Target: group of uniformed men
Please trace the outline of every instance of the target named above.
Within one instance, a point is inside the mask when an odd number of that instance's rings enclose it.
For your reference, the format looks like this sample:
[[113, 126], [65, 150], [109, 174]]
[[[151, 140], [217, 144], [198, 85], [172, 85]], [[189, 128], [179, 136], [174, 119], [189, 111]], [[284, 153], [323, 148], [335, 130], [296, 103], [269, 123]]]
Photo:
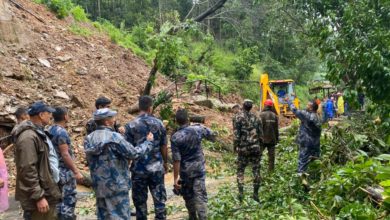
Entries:
[[[139, 100], [140, 115], [124, 126], [117, 124], [115, 118], [117, 112], [110, 109], [111, 102], [108, 98], [100, 97], [95, 102], [96, 110], [86, 127], [87, 132], [84, 147], [96, 198], [97, 214], [98, 219], [130, 219], [130, 211], [129, 190], [132, 189], [132, 197], [136, 210], [136, 219], [147, 219], [147, 206], [148, 188], [153, 198], [155, 219], [166, 219], [166, 191], [164, 183], [164, 175], [168, 170], [167, 134], [163, 123], [152, 115], [153, 101], [150, 96], [141, 96]], [[72, 143], [66, 128], [69, 118], [68, 110], [63, 107], [52, 108], [40, 101], [33, 104], [27, 109], [19, 109], [16, 116], [20, 122], [12, 132], [15, 148], [15, 160], [17, 171], [15, 196], [24, 211], [24, 219], [75, 219], [76, 191], [76, 183], [83, 181], [83, 176], [76, 166]], [[171, 137], [171, 143], [174, 177], [174, 192], [183, 196], [190, 219], [207, 219], [207, 196], [205, 182], [206, 173], [204, 156], [201, 143], [204, 138], [214, 142], [217, 134], [201, 124], [190, 125], [187, 110], [179, 109], [176, 113], [178, 128]], [[260, 185], [260, 162], [263, 151], [268, 150], [270, 171], [274, 170], [275, 154], [275, 146], [279, 140], [278, 125], [278, 118], [272, 110], [273, 104], [271, 100], [266, 101], [264, 110], [259, 117], [251, 112], [253, 102], [245, 99], [241, 111], [237, 108], [233, 119], [234, 133], [234, 150], [238, 153], [237, 164], [237, 178], [240, 201], [243, 197], [245, 167], [249, 164], [253, 164], [254, 186], [253, 198], [259, 202], [258, 192]], [[298, 139], [300, 147], [298, 172], [304, 172], [313, 156], [319, 157], [319, 137], [315, 103], [309, 102], [307, 110], [297, 110], [290, 102], [290, 107], [302, 122]], [[45, 130], [53, 117], [55, 123]]]
[[[97, 214], [98, 219], [130, 219], [130, 211], [129, 190], [132, 189], [132, 197], [136, 210], [136, 219], [147, 219], [147, 199], [149, 190], [153, 198], [155, 219], [166, 219], [166, 191], [164, 183], [164, 176], [168, 169], [167, 133], [163, 123], [152, 115], [153, 101], [150, 96], [141, 96], [139, 100], [140, 115], [124, 126], [117, 124], [115, 118], [117, 112], [110, 109], [111, 100], [105, 97], [100, 97], [95, 101], [96, 110], [86, 126], [87, 135], [84, 142], [84, 147], [96, 198]], [[17, 169], [16, 192], [15, 196], [22, 206], [24, 219], [75, 219], [76, 191], [76, 183], [83, 181], [83, 176], [74, 163], [75, 157], [70, 137], [66, 129], [69, 118], [68, 110], [63, 107], [52, 108], [40, 101], [33, 104], [27, 109], [19, 108], [16, 115], [20, 123], [15, 127], [12, 133], [15, 144], [15, 161]], [[176, 121], [179, 127], [171, 138], [171, 144], [173, 163], [175, 192], [179, 192], [184, 198], [190, 219], [207, 219], [207, 196], [205, 184], [205, 160], [201, 145], [202, 139], [215, 140], [215, 133], [201, 125], [189, 125], [188, 114], [186, 110], [180, 108], [176, 113]], [[55, 123], [47, 128], [53, 116]]]
[[[237, 179], [239, 195], [239, 200], [242, 201], [244, 193], [244, 172], [246, 167], [250, 164], [252, 165], [253, 179], [253, 199], [259, 203], [259, 195], [258, 193], [260, 185], [260, 164], [262, 155], [265, 149], [268, 151], [269, 171], [272, 172], [274, 168], [275, 158], [275, 147], [279, 140], [278, 119], [274, 109], [273, 101], [269, 99], [264, 102], [264, 109], [259, 116], [251, 112], [253, 104], [252, 100], [245, 100], [242, 107], [242, 111], [239, 110], [239, 106], [236, 106], [236, 113], [233, 118], [234, 138], [234, 151], [238, 153], [237, 162]], [[301, 122], [299, 133], [297, 136], [297, 142], [299, 145], [299, 150], [298, 167], [297, 171], [299, 175], [306, 175], [307, 168], [310, 162], [320, 156], [320, 147], [321, 121], [317, 113], [318, 105], [315, 101], [309, 101], [305, 110], [299, 110], [286, 97], [287, 102], [295, 115]]]

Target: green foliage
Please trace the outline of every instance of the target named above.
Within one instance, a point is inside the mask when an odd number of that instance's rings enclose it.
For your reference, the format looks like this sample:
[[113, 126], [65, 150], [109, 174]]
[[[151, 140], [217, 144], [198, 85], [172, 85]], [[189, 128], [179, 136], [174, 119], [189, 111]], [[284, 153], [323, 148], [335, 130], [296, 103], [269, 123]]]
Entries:
[[341, 208], [340, 214], [337, 216], [342, 219], [358, 219], [373, 220], [377, 219], [377, 214], [375, 210], [372, 206], [367, 206], [366, 204], [362, 204], [358, 202], [351, 202], [342, 209]]
[[58, 18], [63, 18], [68, 16], [69, 14], [69, 13], [74, 6], [74, 5], [72, 2], [72, 0], [43, 0], [39, 2], [46, 4], [52, 11], [56, 13]]
[[184, 206], [168, 205], [166, 207], [167, 212], [166, 210], [168, 216], [178, 212], [182, 212], [187, 210], [186, 209]]
[[303, 85], [297, 85], [296, 83], [295, 88], [295, 90], [296, 94], [300, 101], [300, 108], [304, 108], [308, 102], [308, 101], [313, 99], [314, 97], [309, 95], [309, 91], [307, 86]]
[[158, 61], [158, 65], [160, 72], [166, 75], [172, 79], [175, 79], [176, 75], [176, 70], [179, 65], [179, 59], [180, 48], [182, 43], [181, 39], [170, 35], [166, 33], [172, 28], [168, 25], [164, 27], [165, 29], [165, 33], [163, 32], [154, 39], [153, 45], [156, 50], [156, 57]]
[[232, 76], [234, 75], [234, 67], [233, 63], [235, 60], [235, 55], [230, 51], [218, 46], [217, 46], [213, 48], [210, 59], [210, 63], [211, 63], [217, 75]]
[[[263, 175], [262, 185], [260, 194], [261, 206], [251, 198], [252, 193], [251, 180], [247, 179], [246, 184], [244, 201], [241, 205], [238, 200], [236, 186], [231, 184], [225, 186], [220, 189], [217, 195], [211, 198], [209, 203], [210, 211], [209, 219], [286, 219], [289, 215], [299, 219], [305, 219], [308, 214], [304, 206], [304, 200], [307, 196], [300, 185], [298, 176], [294, 174], [297, 165], [295, 149], [292, 145], [293, 139], [285, 139], [278, 147], [279, 151], [278, 156], [279, 158], [276, 162], [276, 169], [274, 174]], [[264, 160], [262, 165], [266, 166]], [[251, 175], [248, 172], [247, 176]]]
[[83, 27], [77, 24], [72, 24], [69, 28], [70, 31], [75, 34], [78, 35], [82, 36], [87, 37], [92, 35], [92, 31], [89, 28]]
[[[377, 219], [381, 216], [385, 216], [388, 209], [388, 200], [390, 181], [390, 156], [385, 154], [377, 157], [371, 157], [377, 154], [376, 150], [366, 146], [378, 145], [379, 141], [384, 135], [382, 128], [376, 126], [369, 120], [364, 120], [364, 116], [357, 116], [353, 115], [354, 119], [345, 123], [350, 125], [345, 127], [344, 122], [327, 132], [321, 140], [322, 157], [311, 163], [308, 170], [309, 175], [308, 179], [309, 185], [306, 190], [302, 185], [301, 179], [295, 172], [297, 164], [297, 149], [293, 144], [298, 125], [297, 120], [292, 127], [285, 132], [286, 137], [281, 139], [281, 143], [277, 146], [278, 150], [275, 173], [264, 173], [260, 194], [261, 206], [251, 199], [251, 180], [246, 178], [245, 198], [242, 204], [238, 203], [236, 186], [230, 184], [220, 188], [218, 194], [210, 199], [209, 205], [210, 209], [210, 219]], [[365, 190], [370, 187], [375, 187], [380, 184], [385, 188], [384, 195], [385, 201], [382, 206], [376, 204]], [[347, 156], [342, 164], [335, 155], [343, 157], [345, 152]], [[388, 148], [376, 146], [382, 152], [387, 152]], [[266, 166], [267, 161], [262, 159], [262, 167]], [[337, 150], [342, 149], [348, 148], [349, 152]], [[341, 134], [340, 130], [351, 135]], [[340, 145], [346, 145], [344, 148]]]
[[146, 51], [149, 50], [150, 50], [148, 43], [148, 38], [155, 33], [155, 30], [152, 23], [147, 23], [138, 26], [134, 26], [131, 31], [132, 38], [134, 43], [138, 45], [141, 49]]
[[234, 77], [237, 79], [243, 80], [247, 79], [251, 76], [253, 69], [253, 65], [258, 62], [258, 57], [259, 57], [258, 53], [258, 49], [255, 45], [255, 47], [246, 48], [242, 50], [239, 54], [238, 59], [233, 62], [233, 66], [235, 67], [234, 73]]
[[384, 200], [383, 203], [385, 207], [389, 212], [390, 210], [390, 154], [383, 154], [379, 156], [378, 157], [377, 159], [382, 161], [386, 164], [382, 167], [379, 167], [378, 170], [378, 174], [376, 177], [377, 179], [381, 181], [380, 184], [384, 189], [383, 196]]
[[88, 21], [88, 19], [87, 15], [82, 7], [78, 6], [76, 6], [71, 9], [71, 13], [75, 20], [79, 22], [84, 22]]
[[329, 71], [327, 77], [336, 84], [342, 84], [350, 90], [363, 91], [374, 103], [379, 104], [375, 107], [383, 109], [382, 114], [384, 118], [388, 117], [390, 106], [389, 107], [390, 97], [389, 89], [390, 81], [390, 56], [388, 52], [390, 49], [390, 1], [372, 1], [368, 0], [356, 1], [337, 1], [327, 0], [321, 4], [313, 2], [309, 4], [309, 9], [314, 18], [312, 20], [312, 29], [314, 39], [318, 42], [322, 57], [326, 60]]
[[359, 187], [364, 187], [373, 185], [375, 182], [375, 176], [377, 171], [377, 167], [381, 165], [377, 161], [371, 160], [367, 160], [361, 157], [357, 160], [353, 161], [347, 163], [346, 166], [338, 170], [334, 173], [319, 186], [319, 190], [316, 192], [315, 197], [319, 201], [321, 201], [321, 205], [325, 208], [330, 208], [329, 212], [334, 215], [340, 213], [342, 210], [351, 205], [350, 201], [351, 202], [355, 201], [359, 202], [363, 202], [367, 196], [367, 194], [359, 189]]
[[174, 128], [175, 124], [174, 123], [174, 118], [175, 116], [172, 105], [172, 98], [170, 94], [166, 91], [161, 91], [163, 92], [159, 92], [157, 96], [154, 100], [153, 105], [153, 110], [159, 108], [159, 113], [160, 117], [162, 120], [166, 120], [168, 121], [168, 125], [167, 126], [171, 128]]
[[101, 20], [98, 22], [94, 22], [93, 25], [100, 31], [108, 34], [110, 38], [113, 42], [126, 48], [130, 48], [135, 54], [145, 59], [151, 63], [151, 59], [149, 54], [142, 50], [138, 45], [133, 42], [132, 35], [128, 32], [122, 28], [122, 29], [115, 26], [110, 22], [106, 20]]

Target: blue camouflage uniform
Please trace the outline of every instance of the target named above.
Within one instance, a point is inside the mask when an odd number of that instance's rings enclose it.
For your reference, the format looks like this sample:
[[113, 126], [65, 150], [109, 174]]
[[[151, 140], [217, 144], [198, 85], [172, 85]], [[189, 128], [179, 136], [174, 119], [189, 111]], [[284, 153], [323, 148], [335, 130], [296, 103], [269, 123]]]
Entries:
[[290, 101], [289, 104], [290, 108], [299, 120], [300, 118], [301, 124], [299, 129], [299, 133], [297, 137], [297, 142], [300, 146], [299, 150], [298, 173], [302, 173], [306, 171], [309, 164], [312, 161], [313, 157], [318, 158], [320, 155], [320, 147], [321, 125], [321, 121], [319, 117], [315, 112], [311, 112], [304, 110], [298, 110]]
[[84, 145], [86, 155], [92, 179], [92, 184], [96, 197], [97, 215], [99, 220], [116, 220], [121, 219], [126, 220], [130, 219], [130, 210], [129, 191], [131, 187], [131, 181], [128, 170], [129, 164], [129, 160], [135, 159], [149, 152], [152, 148], [152, 143], [148, 141], [143, 142], [139, 147], [135, 147], [125, 140], [121, 134], [114, 132], [112, 128], [103, 126], [99, 126], [97, 129], [86, 137]]
[[62, 190], [62, 198], [63, 196], [62, 202], [57, 205], [57, 210], [59, 218], [61, 220], [75, 219], [76, 193], [77, 195], [76, 188], [77, 184], [73, 174], [72, 170], [67, 167], [61, 155], [59, 147], [60, 145], [64, 144], [68, 145], [68, 150], [69, 154], [74, 161], [74, 156], [70, 138], [68, 133], [65, 128], [58, 125], [54, 125], [49, 127], [48, 131], [51, 137], [51, 140], [57, 153], [59, 160], [60, 179], [59, 184]]
[[171, 138], [171, 142], [172, 156], [174, 161], [180, 161], [180, 178], [182, 182], [182, 187], [181, 192], [185, 201], [185, 204], [189, 214], [189, 219], [207, 219], [207, 195], [205, 183], [205, 176], [206, 172], [205, 165], [205, 159], [201, 144], [203, 138], [213, 141], [215, 140], [215, 134], [210, 129], [200, 125], [184, 125], [179, 128]]
[[137, 145], [144, 142], [148, 133], [150, 132], [154, 134], [153, 149], [150, 154], [141, 157], [133, 161], [131, 168], [132, 176], [132, 196], [134, 204], [136, 208], [136, 215], [138, 220], [147, 219], [148, 210], [147, 209], [148, 187], [154, 200], [155, 219], [166, 219], [166, 211], [165, 207], [166, 197], [166, 191], [164, 183], [164, 170], [163, 163], [164, 163], [161, 152], [161, 147], [167, 144], [166, 131], [162, 122], [151, 115], [145, 114], [140, 114], [137, 118], [130, 122], [125, 127], [126, 130], [125, 135], [126, 140], [132, 144]]

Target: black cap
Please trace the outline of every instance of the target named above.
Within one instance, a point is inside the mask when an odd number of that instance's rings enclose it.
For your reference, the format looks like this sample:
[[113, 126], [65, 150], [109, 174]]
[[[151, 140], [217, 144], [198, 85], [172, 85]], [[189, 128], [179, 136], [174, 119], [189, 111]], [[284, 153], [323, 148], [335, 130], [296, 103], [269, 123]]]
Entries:
[[99, 97], [98, 99], [96, 99], [95, 103], [95, 107], [98, 108], [100, 106], [105, 106], [111, 104], [111, 100], [103, 96]]
[[43, 101], [39, 101], [34, 103], [29, 107], [28, 112], [28, 114], [31, 116], [37, 115], [42, 112], [48, 112], [52, 113], [55, 112], [55, 109], [50, 107], [51, 106], [46, 105]]

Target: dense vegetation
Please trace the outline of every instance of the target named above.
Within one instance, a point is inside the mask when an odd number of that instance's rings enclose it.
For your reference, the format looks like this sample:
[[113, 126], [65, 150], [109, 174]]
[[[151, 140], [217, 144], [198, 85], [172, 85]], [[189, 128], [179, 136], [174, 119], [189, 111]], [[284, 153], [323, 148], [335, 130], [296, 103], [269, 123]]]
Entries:
[[[46, 4], [60, 17], [73, 16], [74, 22], [68, 30], [87, 37], [102, 32], [108, 34], [113, 42], [130, 49], [172, 80], [184, 79], [190, 81], [197, 79], [208, 79], [219, 85], [224, 93], [239, 92], [246, 97], [257, 99], [258, 87], [239, 80], [257, 81], [260, 73], [267, 70], [273, 78], [292, 78], [297, 81], [300, 95], [307, 94], [307, 83], [315, 75], [324, 75], [345, 92], [346, 99], [353, 103], [358, 93], [364, 93], [370, 99], [367, 114], [355, 115], [332, 128], [325, 127], [322, 139], [322, 157], [310, 166], [309, 187], [303, 187], [300, 178], [295, 174], [297, 151], [293, 142], [296, 130], [289, 130], [278, 147], [279, 152], [276, 173], [265, 174], [261, 194], [261, 205], [248, 198], [239, 206], [235, 186], [224, 186], [210, 202], [210, 218], [218, 219], [388, 219], [390, 186], [390, 110], [389, 101], [390, 69], [389, 65], [390, 55], [390, 2], [385, 0], [339, 1], [328, 0], [318, 1], [260, 1], [231, 0], [206, 19], [196, 22], [192, 19], [217, 2], [212, 0], [198, 1], [188, 1], [162, 0], [158, 1], [88, 0], [71, 2], [71, 0], [35, 0]], [[210, 145], [212, 150], [221, 150], [216, 146]], [[383, 192], [376, 193], [381, 185]], [[229, 159], [228, 166], [232, 165]]]
[[[241, 205], [238, 200], [238, 193], [235, 185], [230, 184], [220, 189], [218, 194], [210, 200], [210, 219], [373, 219], [388, 219], [390, 208], [390, 180], [390, 154], [383, 154], [383, 152], [389, 152], [390, 148], [382, 139], [388, 131], [382, 127], [374, 124], [373, 120], [366, 120], [371, 116], [363, 115], [354, 115], [349, 119], [326, 131], [321, 141], [322, 157], [309, 166], [308, 188], [304, 186], [295, 171], [297, 166], [297, 147], [294, 143], [294, 137], [297, 131], [297, 124], [285, 133], [281, 143], [277, 147], [277, 160], [275, 172], [270, 174], [264, 171], [267, 166], [266, 155], [262, 161], [262, 173], [263, 181], [260, 193], [260, 204], [251, 199], [251, 181], [247, 180], [247, 197]], [[384, 201], [376, 191], [382, 187], [384, 188]], [[363, 132], [362, 126], [366, 128]]]
[[85, 11], [98, 30], [107, 32], [113, 41], [125, 47], [130, 48], [138, 55], [144, 58], [159, 71], [175, 79], [184, 76], [188, 79], [209, 79], [221, 86], [224, 92], [241, 91], [244, 96], [257, 99], [257, 93], [254, 86], [246, 86], [234, 80], [258, 80], [259, 73], [265, 71], [273, 78], [292, 78], [305, 88], [313, 76], [325, 76], [341, 89], [345, 90], [348, 101], [352, 103], [356, 100], [357, 93], [364, 93], [376, 104], [375, 109], [384, 119], [389, 118], [389, 98], [388, 87], [390, 83], [389, 64], [389, 39], [390, 32], [389, 1], [319, 1], [279, 1], [275, 0], [265, 1], [228, 0], [214, 13], [199, 22], [194, 22], [194, 18], [221, 0], [194, 1], [190, 0], [179, 1], [175, 0], [149, 0], [140, 2], [132, 0], [54, 0], [35, 0], [45, 3], [61, 17], [72, 14], [76, 23], [70, 27], [71, 31], [86, 36], [92, 34], [89, 29], [77, 23], [88, 21]]

